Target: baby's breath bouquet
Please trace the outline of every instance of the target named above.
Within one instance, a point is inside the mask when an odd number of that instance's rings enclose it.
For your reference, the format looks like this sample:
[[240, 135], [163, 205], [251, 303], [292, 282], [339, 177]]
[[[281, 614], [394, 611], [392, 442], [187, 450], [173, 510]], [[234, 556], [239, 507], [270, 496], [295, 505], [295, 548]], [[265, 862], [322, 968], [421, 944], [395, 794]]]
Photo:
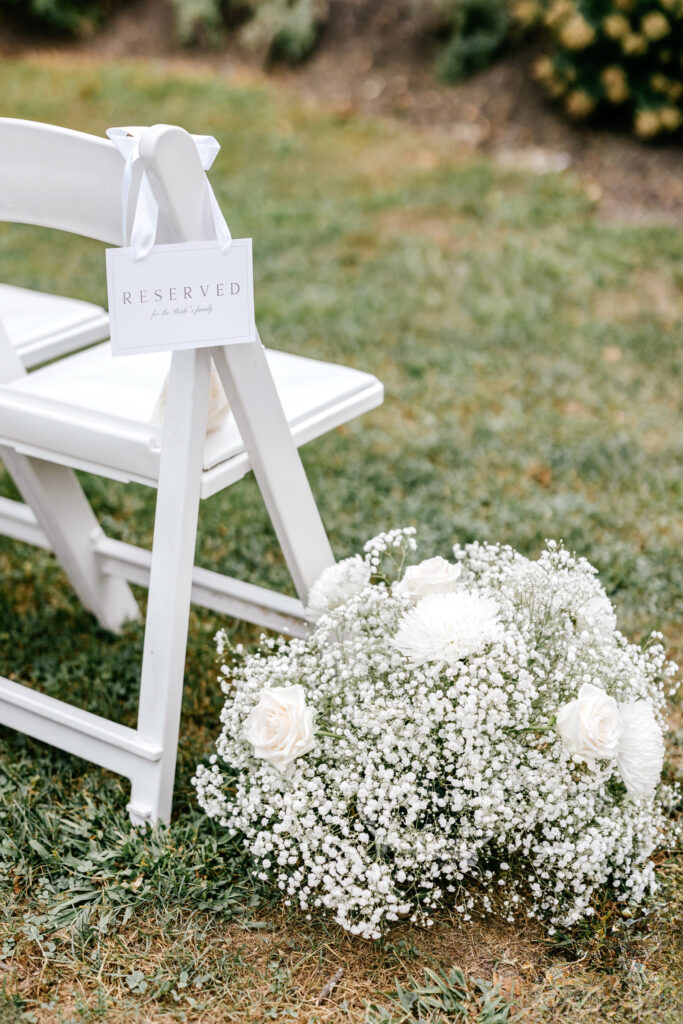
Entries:
[[310, 914], [326, 910], [348, 931], [373, 939], [401, 916], [427, 924], [445, 900], [467, 920], [481, 911], [543, 918], [551, 930], [591, 914], [598, 890], [605, 888], [621, 903], [638, 902], [656, 886], [651, 855], [665, 834], [672, 791], [659, 781], [663, 762], [664, 701], [674, 670], [656, 633], [641, 650], [617, 631], [614, 611], [590, 564], [551, 541], [536, 562], [498, 544], [456, 545], [452, 562], [436, 556], [414, 565], [414, 530], [384, 533], [367, 544], [364, 552], [325, 571], [310, 594], [311, 635], [305, 640], [265, 639], [258, 654], [230, 648], [224, 633], [218, 637], [226, 698], [216, 753], [193, 780], [203, 810], [245, 841], [262, 879], [271, 881]]

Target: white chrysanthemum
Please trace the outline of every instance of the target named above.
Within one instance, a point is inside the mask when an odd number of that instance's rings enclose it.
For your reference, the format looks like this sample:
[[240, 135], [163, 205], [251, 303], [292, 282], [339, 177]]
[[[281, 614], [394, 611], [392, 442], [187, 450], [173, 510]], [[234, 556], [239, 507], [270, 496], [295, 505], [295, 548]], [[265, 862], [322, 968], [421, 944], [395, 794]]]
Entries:
[[432, 662], [453, 667], [460, 661], [480, 651], [500, 636], [501, 628], [498, 617], [498, 606], [492, 599], [484, 597], [473, 591], [462, 591], [452, 593], [431, 595], [422, 599], [401, 618], [398, 631], [391, 643], [416, 666]]
[[620, 773], [630, 795], [636, 798], [644, 798], [651, 797], [660, 779], [664, 757], [664, 745], [662, 731], [655, 718], [651, 704], [642, 699], [631, 704], [621, 706], [622, 731], [617, 762]]
[[341, 561], [325, 569], [310, 590], [308, 601], [307, 612], [310, 618], [316, 619], [322, 614], [339, 606], [365, 588], [370, 580], [370, 568], [364, 559], [357, 555]]
[[577, 610], [576, 619], [577, 628], [581, 631], [591, 632], [603, 636], [608, 636], [614, 633], [617, 623], [616, 615], [609, 599], [606, 595], [595, 595], [589, 599]]
[[450, 562], [440, 556], [434, 556], [406, 569], [404, 577], [392, 587], [394, 592], [404, 594], [415, 602], [426, 596], [443, 593], [453, 592], [456, 588], [462, 571], [461, 566]]

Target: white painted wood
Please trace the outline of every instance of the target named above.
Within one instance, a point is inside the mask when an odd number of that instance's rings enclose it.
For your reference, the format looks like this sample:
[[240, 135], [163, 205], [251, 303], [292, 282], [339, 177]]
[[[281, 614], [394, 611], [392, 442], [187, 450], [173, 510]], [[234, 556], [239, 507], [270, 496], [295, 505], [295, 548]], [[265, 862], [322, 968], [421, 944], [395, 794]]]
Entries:
[[160, 747], [141, 738], [138, 732], [83, 710], [0, 676], [0, 704], [3, 710], [3, 724], [123, 775], [133, 774], [142, 762], [157, 763], [163, 754]]
[[[175, 351], [172, 356], [163, 433], [140, 689], [138, 732], [149, 742], [158, 743], [164, 751], [155, 772], [133, 776], [129, 811], [135, 819], [170, 819], [181, 710], [185, 656], [200, 493], [202, 457], [207, 420], [211, 361], [208, 350]], [[140, 152], [161, 209], [168, 203], [176, 239], [190, 241], [201, 238], [206, 229], [207, 205], [203, 170], [193, 142], [180, 128], [156, 125], [141, 138]]]
[[8, 448], [0, 446], [0, 455], [23, 498], [33, 510], [37, 520], [84, 606], [95, 615], [101, 626], [116, 633], [120, 631], [124, 623], [140, 616], [137, 604], [126, 582], [104, 574], [99, 566], [94, 548], [95, 542], [102, 531], [75, 475], [70, 470], [46, 461], [28, 458]]
[[[53, 228], [78, 234], [115, 245], [122, 245], [121, 189], [124, 161], [117, 149], [108, 139], [38, 122], [0, 117], [0, 158], [2, 166], [0, 185], [0, 220]], [[172, 222], [174, 216], [165, 204], [160, 210], [156, 241], [161, 244], [178, 240]], [[127, 227], [130, 232], [142, 171], [142, 162], [133, 171], [128, 206]], [[173, 194], [181, 190], [184, 165], [179, 165], [176, 172], [177, 184]], [[172, 162], [175, 158], [172, 143], [167, 146]]]
[[[119, 396], [112, 411], [69, 399], [61, 369], [87, 365], [98, 353], [93, 349], [27, 376], [7, 336], [0, 337], [0, 451], [30, 508], [0, 498], [0, 527], [13, 536], [55, 550], [84, 602], [108, 628], [116, 629], [137, 611], [125, 579], [150, 585], [141, 679], [138, 728], [131, 731], [0, 678], [0, 721], [126, 775], [131, 781], [130, 815], [134, 821], [155, 821], [170, 815], [179, 728], [190, 600], [291, 632], [305, 633], [303, 602], [313, 581], [334, 560], [296, 445], [382, 401], [381, 384], [362, 374], [316, 401], [331, 373], [356, 373], [339, 367], [328, 368], [293, 407], [275, 385], [269, 359], [297, 360], [276, 352], [267, 356], [260, 343], [213, 350], [213, 356], [230, 401], [236, 425], [235, 436], [212, 444], [205, 440], [211, 355], [206, 349], [173, 354], [163, 433], [151, 432], [148, 423], [126, 417], [129, 405]], [[0, 219], [50, 226], [119, 244], [122, 160], [111, 143], [51, 126], [0, 119], [1, 171]], [[240, 478], [253, 468], [302, 602], [193, 566], [199, 499]], [[182, 129], [162, 125], [146, 130], [139, 143], [141, 161], [132, 184], [127, 220], [130, 227], [142, 166], [147, 173], [160, 209], [158, 242], [213, 238], [213, 229], [205, 178], [193, 141]], [[159, 487], [152, 554], [104, 537], [74, 476], [65, 466], [88, 468], [118, 479], [138, 479]], [[113, 389], [113, 375], [102, 374], [105, 395]], [[299, 359], [294, 365], [303, 372], [312, 361]], [[92, 396], [92, 380], [84, 391]], [[301, 390], [296, 373], [291, 380]]]
[[0, 384], [4, 384], [8, 382], [13, 381], [25, 375], [26, 371], [20, 358], [13, 346], [2, 320], [0, 320]]
[[[37, 454], [56, 461], [118, 479], [131, 480], [156, 486], [162, 432], [149, 421], [170, 364], [170, 353], [113, 358], [107, 343], [67, 357], [0, 387], [0, 440], [19, 448], [26, 454]], [[382, 402], [382, 387], [375, 377], [356, 369], [271, 350], [265, 354], [295, 444], [300, 445]], [[218, 429], [206, 436], [203, 453], [202, 497], [207, 497], [241, 478], [251, 467], [234, 414]]]
[[[192, 573], [191, 603], [227, 615], [273, 630], [295, 636], [305, 637], [309, 631], [304, 605], [300, 600], [270, 589], [245, 582], [202, 567], [194, 566]], [[151, 559], [150, 551], [110, 538], [102, 533], [95, 542], [94, 547], [100, 569], [105, 574], [119, 576], [131, 583], [145, 587], [149, 586]], [[50, 544], [28, 505], [0, 497], [0, 534], [49, 550]]]
[[124, 161], [112, 143], [107, 140], [60, 127], [18, 119], [0, 118], [0, 148], [2, 167], [0, 194], [0, 220], [50, 227], [121, 245], [121, 184]]
[[47, 550], [51, 550], [50, 542], [38, 524], [35, 514], [29, 505], [0, 496], [0, 536], [6, 536]]
[[0, 321], [15, 351], [19, 356], [25, 368], [30, 368], [54, 358], [106, 339], [109, 334], [109, 317], [104, 309], [91, 303], [0, 283]]
[[259, 337], [255, 344], [227, 346], [210, 350], [241, 434], [253, 470], [299, 596], [306, 603], [310, 588], [324, 569], [334, 563], [334, 557], [294, 441], [291, 435]]
[[[335, 402], [322, 410], [314, 410], [304, 415], [294, 424], [290, 424], [290, 433], [297, 448], [362, 414], [381, 405], [384, 395], [383, 386], [377, 379], [368, 375], [369, 379], [363, 388]], [[243, 477], [251, 468], [249, 456], [245, 450], [229, 459], [203, 471], [201, 497], [205, 500]]]
[[174, 352], [170, 377], [155, 521], [140, 691], [138, 730], [148, 741], [158, 743], [164, 751], [157, 775], [139, 780], [133, 778], [131, 801], [138, 815], [144, 807], [148, 818], [168, 820], [170, 814], [179, 728], [199, 499], [201, 450], [207, 421], [210, 359], [207, 351]]
[[[32, 508], [60, 563], [82, 602], [104, 628], [119, 632], [124, 622], [139, 616], [137, 605], [126, 581], [105, 576], [99, 568], [92, 545], [100, 527], [72, 470], [0, 445], [0, 453], [12, 479], [26, 502]], [[9, 147], [2, 151], [2, 192], [0, 196], [0, 217], [3, 213], [2, 204], [9, 204], [11, 215], [3, 219], [20, 219], [35, 212], [27, 202], [22, 206], [27, 179], [31, 178], [30, 167], [22, 178], [18, 168], [27, 162], [27, 153], [20, 149], [18, 154], [12, 147], [13, 141], [28, 148], [45, 146], [44, 139], [58, 140], [59, 156], [75, 143], [78, 147], [87, 136], [74, 140], [71, 133], [43, 131], [44, 126], [27, 126], [21, 121], [16, 129], [16, 138], [12, 139], [13, 123], [0, 118], [0, 143]], [[0, 331], [0, 384], [7, 385], [26, 377], [26, 370], [3, 325]], [[32, 203], [39, 206], [36, 223], [45, 223], [41, 218], [42, 205], [48, 201], [50, 190], [43, 181], [42, 194], [34, 197]], [[60, 182], [63, 191], [75, 188], [79, 175], [74, 172], [70, 180], [68, 174]], [[38, 172], [49, 176], [52, 167], [49, 160]], [[61, 166], [60, 159], [56, 157], [53, 170]], [[92, 153], [100, 152], [93, 139]], [[72, 193], [70, 201], [77, 206], [77, 197]], [[60, 216], [67, 217], [67, 209], [60, 209]], [[66, 208], [70, 197], [65, 197]]]
[[[192, 573], [191, 603], [227, 615], [277, 631], [297, 636], [306, 636], [309, 632], [304, 604], [298, 599], [203, 568], [194, 565]], [[96, 551], [101, 568], [105, 572], [123, 576], [129, 582], [144, 586], [149, 586], [151, 558], [149, 551], [103, 536], [96, 545]], [[0, 504], [0, 518], [3, 508]]]

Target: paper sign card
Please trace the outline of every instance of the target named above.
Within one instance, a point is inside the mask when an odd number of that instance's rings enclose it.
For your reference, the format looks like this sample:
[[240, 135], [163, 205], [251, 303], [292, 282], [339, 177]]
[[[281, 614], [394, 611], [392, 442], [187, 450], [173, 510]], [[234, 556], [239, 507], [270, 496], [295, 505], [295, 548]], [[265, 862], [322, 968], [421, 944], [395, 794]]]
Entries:
[[254, 309], [251, 239], [233, 239], [227, 252], [223, 253], [216, 242], [192, 242], [155, 246], [145, 258], [135, 261], [129, 248], [107, 249], [106, 258], [112, 352], [114, 356], [252, 342], [256, 336]]

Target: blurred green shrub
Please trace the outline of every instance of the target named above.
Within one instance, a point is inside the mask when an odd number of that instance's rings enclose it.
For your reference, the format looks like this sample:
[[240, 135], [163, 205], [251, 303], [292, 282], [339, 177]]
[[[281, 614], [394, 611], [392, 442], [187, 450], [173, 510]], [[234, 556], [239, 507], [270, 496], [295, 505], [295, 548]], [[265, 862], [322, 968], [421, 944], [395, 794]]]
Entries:
[[506, 0], [426, 0], [436, 7], [443, 20], [443, 33], [447, 40], [437, 60], [437, 70], [441, 77], [448, 81], [458, 81], [473, 73], [490, 65], [501, 49], [507, 38], [511, 25], [510, 9]]
[[297, 63], [304, 59], [312, 50], [328, 11], [329, 0], [173, 0], [178, 36], [183, 44], [201, 44], [216, 45], [224, 38], [226, 31], [235, 33], [241, 43], [251, 50], [260, 51], [267, 57]]
[[122, 5], [123, 0], [0, 0], [0, 12], [6, 15], [9, 21], [29, 29], [35, 29], [49, 33], [59, 33], [71, 35], [80, 35], [98, 25], [117, 7]]
[[175, 19], [175, 28], [179, 41], [184, 45], [198, 44], [211, 46], [220, 44], [224, 36], [223, 5], [220, 0], [172, 0]]
[[637, 137], [647, 139], [679, 131], [683, 125], [683, 0], [519, 0], [514, 16], [544, 27], [552, 43], [551, 53], [535, 62], [535, 74], [551, 96], [561, 100], [568, 115], [578, 121], [596, 112], [619, 117], [631, 125]]

